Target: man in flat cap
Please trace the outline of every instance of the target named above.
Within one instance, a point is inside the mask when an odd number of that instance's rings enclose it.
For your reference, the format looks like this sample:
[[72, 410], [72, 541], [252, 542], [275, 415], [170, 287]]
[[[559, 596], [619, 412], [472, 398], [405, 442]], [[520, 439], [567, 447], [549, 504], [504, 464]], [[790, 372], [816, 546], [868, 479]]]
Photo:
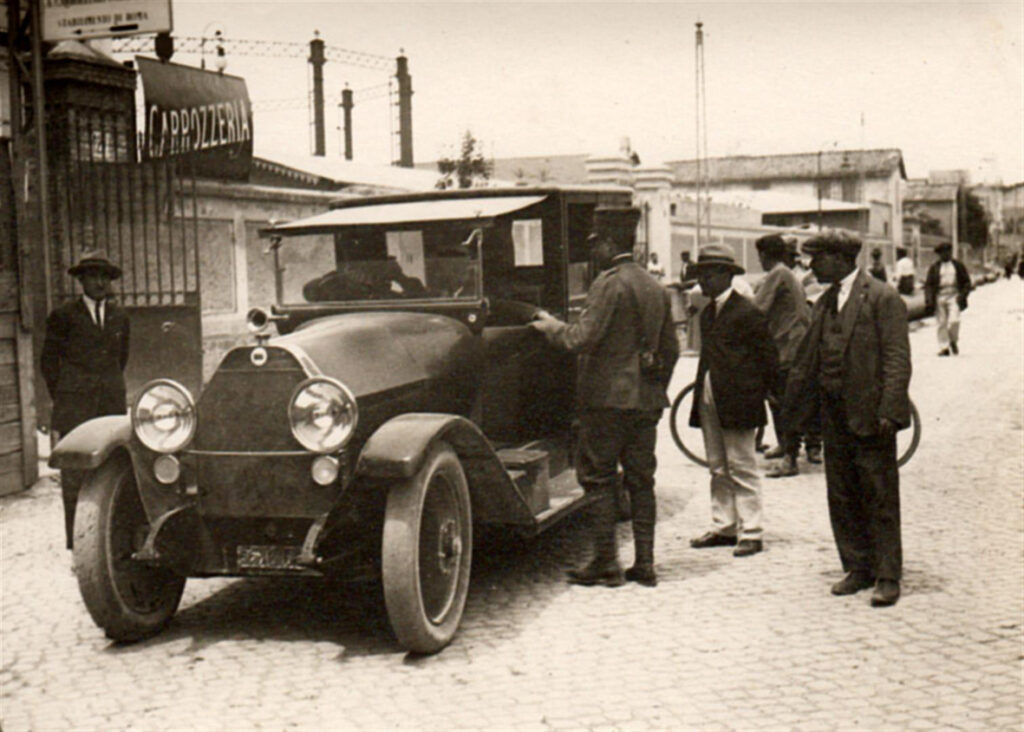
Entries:
[[[578, 482], [597, 499], [593, 507], [593, 558], [584, 568], [569, 571], [569, 581], [576, 584], [618, 586], [627, 580], [654, 587], [657, 582], [653, 554], [656, 512], [654, 489], [656, 427], [664, 408], [669, 405], [666, 392], [679, 351], [667, 291], [633, 260], [636, 227], [641, 213], [635, 208], [600, 208], [595, 211], [593, 233], [588, 240], [599, 273], [590, 286], [585, 307], [578, 321], [569, 325], [543, 312], [533, 324], [551, 343], [579, 355], [577, 393], [580, 427], [576, 465]], [[623, 574], [617, 559], [615, 490], [617, 486], [619, 465], [623, 472], [623, 485], [630, 494], [635, 551], [635, 564]]]
[[787, 428], [796, 429], [806, 424], [816, 409], [822, 413], [828, 505], [834, 538], [846, 576], [830, 588], [834, 595], [849, 595], [874, 586], [871, 602], [874, 606], [893, 605], [899, 598], [902, 560], [896, 431], [911, 425], [908, 391], [911, 369], [906, 305], [895, 289], [875, 279], [856, 266], [861, 240], [842, 233], [827, 233], [806, 241], [804, 251], [812, 256], [811, 266], [820, 282], [829, 286], [813, 307], [810, 330], [801, 345], [788, 382], [783, 419]]
[[756, 458], [756, 430], [767, 423], [765, 401], [777, 378], [778, 355], [764, 316], [752, 302], [734, 291], [733, 280], [745, 271], [735, 261], [731, 247], [714, 243], [701, 247], [695, 267], [701, 290], [711, 301], [700, 314], [701, 346], [689, 425], [701, 428], [711, 480], [711, 529], [689, 543], [699, 549], [721, 546], [734, 546], [733, 556], [744, 557], [763, 550], [761, 480]]
[[761, 266], [766, 274], [755, 290], [754, 304], [767, 318], [768, 327], [778, 351], [779, 359], [778, 377], [771, 391], [770, 401], [778, 443], [777, 447], [766, 453], [766, 458], [781, 458], [782, 462], [766, 473], [768, 477], [777, 478], [798, 474], [797, 457], [800, 445], [800, 434], [784, 431], [781, 425], [781, 408], [787, 378], [801, 340], [807, 331], [810, 319], [810, 312], [802, 285], [786, 262], [787, 255], [786, 244], [781, 236], [774, 234], [761, 237], [755, 242]]
[[[53, 403], [51, 429], [61, 437], [80, 424], [95, 417], [126, 413], [126, 387], [123, 373], [129, 354], [129, 321], [124, 311], [110, 299], [111, 282], [121, 277], [121, 270], [99, 250], [86, 250], [68, 273], [79, 280], [83, 290], [82, 296], [55, 309], [47, 318], [45, 338], [41, 354], [41, 371]], [[75, 508], [83, 476], [78, 470], [64, 470], [61, 475], [67, 548], [72, 549]]]
[[944, 242], [936, 246], [934, 250], [939, 259], [928, 268], [925, 280], [926, 312], [934, 312], [937, 320], [937, 335], [940, 349], [938, 355], [943, 357], [959, 354], [960, 313], [967, 308], [967, 298], [972, 288], [971, 279], [964, 264], [952, 257], [952, 243]]

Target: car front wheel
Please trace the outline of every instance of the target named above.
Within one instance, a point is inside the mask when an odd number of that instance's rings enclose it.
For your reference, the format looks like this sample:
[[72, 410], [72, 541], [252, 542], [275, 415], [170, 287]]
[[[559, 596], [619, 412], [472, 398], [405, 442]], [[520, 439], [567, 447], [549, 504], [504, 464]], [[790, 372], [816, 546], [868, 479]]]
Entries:
[[436, 653], [450, 642], [460, 623], [468, 591], [472, 549], [471, 506], [467, 481], [458, 456], [447, 443], [438, 442], [431, 448], [418, 472], [411, 478], [392, 487], [388, 493], [382, 544], [382, 583], [389, 622], [400, 644], [409, 650], [420, 653]]
[[177, 609], [186, 579], [167, 569], [147, 565], [133, 559], [133, 553], [141, 548], [149, 528], [129, 460], [121, 455], [111, 459], [89, 476], [79, 496], [75, 517], [74, 566], [82, 598], [95, 623], [104, 630], [108, 638], [118, 641], [136, 641], [156, 634], [167, 624]]

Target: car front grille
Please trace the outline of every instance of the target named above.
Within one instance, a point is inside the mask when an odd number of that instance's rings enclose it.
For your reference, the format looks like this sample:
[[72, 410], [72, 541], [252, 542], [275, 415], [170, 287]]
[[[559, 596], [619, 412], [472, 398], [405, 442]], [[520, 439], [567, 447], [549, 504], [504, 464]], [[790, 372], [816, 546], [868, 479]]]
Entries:
[[288, 417], [289, 401], [296, 386], [306, 378], [306, 374], [294, 357], [284, 349], [267, 347], [268, 358], [263, 366], [255, 366], [250, 359], [251, 348], [234, 349], [224, 360], [202, 394], [197, 406], [198, 426], [193, 448], [202, 451], [227, 452], [259, 452], [294, 451], [302, 449], [291, 433]]

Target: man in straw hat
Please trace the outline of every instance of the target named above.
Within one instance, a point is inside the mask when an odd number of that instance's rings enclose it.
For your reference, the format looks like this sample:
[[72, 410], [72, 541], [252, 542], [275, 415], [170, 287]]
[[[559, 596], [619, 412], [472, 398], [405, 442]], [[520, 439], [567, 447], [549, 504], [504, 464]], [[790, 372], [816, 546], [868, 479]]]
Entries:
[[940, 350], [938, 355], [943, 357], [959, 354], [960, 313], [967, 308], [967, 297], [972, 288], [971, 279], [964, 264], [952, 257], [952, 243], [944, 242], [936, 246], [934, 250], [939, 259], [928, 268], [925, 281], [926, 312], [934, 312], [937, 320], [937, 334]]
[[[568, 572], [570, 584], [620, 586], [626, 579], [650, 587], [657, 585], [653, 554], [656, 512], [654, 489], [656, 428], [664, 408], [669, 405], [666, 392], [679, 351], [667, 292], [632, 259], [639, 213], [637, 208], [598, 208], [594, 215], [594, 232], [588, 239], [595, 263], [600, 271], [589, 288], [585, 308], [578, 321], [570, 325], [542, 312], [532, 324], [554, 345], [579, 355], [577, 395], [580, 419], [578, 450], [576, 458], [577, 478], [586, 491], [597, 498], [593, 506], [593, 558], [585, 567]], [[636, 562], [624, 575], [617, 559], [615, 494], [620, 464], [623, 472], [623, 483], [630, 496]]]
[[[53, 403], [50, 429], [62, 436], [93, 417], [126, 413], [126, 388], [123, 373], [129, 353], [129, 324], [127, 314], [110, 299], [110, 283], [121, 276], [122, 271], [99, 250], [86, 250], [68, 273], [79, 280], [83, 290], [82, 296], [55, 309], [47, 318], [45, 338], [41, 354], [41, 371]], [[72, 549], [75, 508], [83, 477], [79, 470], [64, 470], [61, 476], [67, 548]]]
[[701, 344], [690, 425], [701, 428], [711, 477], [711, 529], [689, 543], [699, 549], [720, 546], [735, 546], [733, 556], [746, 557], [763, 550], [761, 478], [757, 465], [755, 445], [757, 429], [767, 423], [765, 401], [777, 378], [778, 355], [764, 316], [753, 303], [735, 292], [732, 285], [733, 278], [745, 271], [735, 261], [731, 247], [714, 243], [701, 247], [695, 267], [701, 290], [711, 301], [700, 314]]
[[822, 412], [828, 504], [833, 534], [846, 576], [830, 588], [834, 595], [849, 595], [874, 586], [871, 602], [874, 606], [893, 605], [899, 598], [902, 561], [896, 431], [911, 425], [908, 391], [911, 369], [906, 305], [894, 288], [873, 278], [856, 266], [861, 240], [842, 233], [826, 233], [806, 241], [803, 251], [812, 256], [811, 265], [819, 281], [830, 286], [814, 305], [810, 329], [799, 350], [787, 386], [784, 413], [785, 426], [795, 428], [805, 425], [814, 411]]

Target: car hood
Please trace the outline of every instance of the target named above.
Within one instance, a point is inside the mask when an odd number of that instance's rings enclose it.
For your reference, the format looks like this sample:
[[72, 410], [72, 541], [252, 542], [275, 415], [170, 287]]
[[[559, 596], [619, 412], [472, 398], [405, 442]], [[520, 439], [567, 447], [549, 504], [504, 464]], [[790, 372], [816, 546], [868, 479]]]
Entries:
[[468, 328], [458, 321], [442, 315], [406, 312], [362, 312], [333, 315], [311, 321], [290, 334], [272, 339], [267, 345], [286, 348], [297, 357], [307, 371], [335, 378], [342, 382], [358, 397], [448, 376], [460, 370], [467, 362], [476, 360], [480, 346]]

